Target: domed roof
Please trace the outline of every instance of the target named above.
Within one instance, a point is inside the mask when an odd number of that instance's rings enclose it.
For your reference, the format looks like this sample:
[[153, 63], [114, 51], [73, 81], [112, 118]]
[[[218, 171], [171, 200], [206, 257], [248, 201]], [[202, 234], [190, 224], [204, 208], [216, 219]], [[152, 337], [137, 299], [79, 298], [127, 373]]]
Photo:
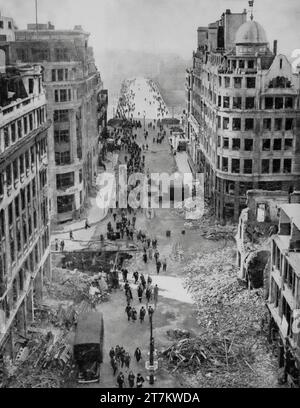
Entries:
[[241, 25], [236, 34], [235, 41], [236, 44], [266, 44], [268, 43], [265, 31], [264, 29], [258, 22], [254, 21], [249, 21]]

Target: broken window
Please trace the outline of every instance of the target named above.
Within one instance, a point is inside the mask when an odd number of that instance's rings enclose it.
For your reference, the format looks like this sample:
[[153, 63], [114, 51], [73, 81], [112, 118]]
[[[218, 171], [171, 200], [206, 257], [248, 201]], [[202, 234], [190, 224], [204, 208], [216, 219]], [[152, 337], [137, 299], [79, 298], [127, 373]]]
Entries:
[[246, 101], [245, 105], [246, 109], [254, 109], [255, 105], [255, 98], [253, 97], [246, 97]]
[[282, 109], [283, 107], [283, 98], [281, 97], [276, 97], [275, 100], [275, 109]]
[[223, 98], [223, 108], [229, 108], [230, 106], [230, 98], [226, 96], [224, 97]]
[[284, 142], [284, 150], [292, 150], [293, 148], [293, 139], [291, 138], [287, 138], [289, 139], [285, 139]]
[[222, 171], [227, 172], [228, 172], [228, 159], [227, 157], [223, 157], [222, 160]]
[[254, 119], [252, 118], [246, 118], [245, 121], [245, 131], [252, 130], [254, 129]]
[[245, 151], [252, 151], [253, 149], [253, 139], [245, 139]]
[[242, 98], [240, 97], [233, 97], [233, 109], [241, 109], [242, 107]]
[[263, 121], [263, 130], [269, 130], [270, 132], [271, 128], [271, 118], [264, 118]]
[[275, 139], [274, 138], [273, 145], [273, 150], [281, 150], [282, 143], [282, 139], [277, 139], [279, 138]]
[[240, 139], [238, 138], [233, 138], [232, 141], [232, 149], [235, 150], [240, 150]]
[[284, 170], [283, 168], [284, 173], [291, 173], [292, 161], [291, 159], [284, 159]]
[[275, 118], [274, 126], [274, 130], [277, 131], [281, 131], [282, 129], [282, 118]]
[[273, 109], [273, 98], [271, 97], [266, 97], [265, 100], [265, 109]]
[[244, 162], [244, 173], [247, 174], [251, 174], [252, 172], [252, 160], [250, 159], [245, 159]]
[[224, 136], [223, 141], [223, 147], [224, 149], [228, 149], [229, 147], [229, 138], [225, 138]]
[[270, 149], [270, 139], [263, 139], [262, 143], [262, 147], [263, 151], [269, 151]]
[[224, 130], [228, 130], [229, 128], [229, 118], [227, 117], [223, 117], [223, 128]]
[[266, 216], [266, 204], [264, 203], [259, 203], [261, 204], [257, 204], [257, 222], [265, 222]]
[[232, 173], [239, 173], [240, 171], [240, 160], [238, 159], [232, 159]]
[[262, 162], [262, 174], [268, 174], [269, 172], [269, 160], [267, 159], [263, 159]]
[[235, 131], [241, 130], [241, 118], [233, 118], [232, 130], [233, 129]]
[[242, 77], [234, 77], [234, 88], [241, 88], [242, 82]]
[[281, 161], [280, 159], [273, 159], [273, 173], [280, 173]]
[[256, 84], [256, 78], [254, 77], [247, 77], [246, 84], [247, 82], [247, 88], [255, 88]]

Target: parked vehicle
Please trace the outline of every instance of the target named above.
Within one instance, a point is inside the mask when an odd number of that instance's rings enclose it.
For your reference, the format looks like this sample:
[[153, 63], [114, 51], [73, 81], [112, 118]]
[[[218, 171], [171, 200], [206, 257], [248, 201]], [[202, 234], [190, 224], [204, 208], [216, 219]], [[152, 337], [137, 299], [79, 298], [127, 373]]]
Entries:
[[95, 311], [91, 311], [78, 315], [73, 352], [74, 354], [74, 359], [78, 369], [78, 383], [91, 383], [100, 381], [100, 368], [103, 361], [103, 350], [104, 332], [103, 315], [99, 312]]

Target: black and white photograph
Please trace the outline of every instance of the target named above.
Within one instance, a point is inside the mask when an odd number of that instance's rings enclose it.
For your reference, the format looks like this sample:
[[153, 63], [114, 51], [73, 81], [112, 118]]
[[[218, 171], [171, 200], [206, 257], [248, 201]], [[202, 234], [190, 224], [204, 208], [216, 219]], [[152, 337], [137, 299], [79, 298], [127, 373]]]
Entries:
[[[230, 389], [232, 393], [242, 389], [300, 389], [300, 4], [297, 0], [0, 0], [0, 389], [79, 389], [85, 396], [96, 395], [98, 403], [84, 402], [91, 407], [119, 403], [128, 406], [143, 402], [165, 406], [175, 402], [199, 404], [209, 390]], [[77, 390], [70, 405], [85, 406], [76, 401]]]

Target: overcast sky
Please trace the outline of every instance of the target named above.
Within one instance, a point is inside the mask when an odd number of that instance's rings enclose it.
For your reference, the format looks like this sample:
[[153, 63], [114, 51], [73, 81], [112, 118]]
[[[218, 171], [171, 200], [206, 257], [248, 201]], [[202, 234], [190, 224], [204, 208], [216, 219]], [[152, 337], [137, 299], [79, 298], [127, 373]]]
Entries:
[[[38, 0], [39, 8], [39, 23], [51, 21], [57, 28], [71, 28], [75, 25], [82, 25], [84, 29], [91, 33], [91, 42], [97, 54], [105, 49], [126, 49], [162, 52], [167, 51], [176, 52], [185, 57], [191, 57], [192, 51], [196, 45], [196, 30], [198, 26], [205, 25], [218, 19], [226, 8], [230, 8], [232, 12], [241, 12], [244, 8], [248, 8], [248, 0]], [[285, 53], [290, 56], [294, 49], [300, 49], [300, 0], [255, 0], [254, 9], [255, 19], [264, 26], [270, 43], [277, 38], [279, 45], [279, 51]], [[13, 17], [19, 28], [26, 28], [26, 23], [35, 21], [35, 0], [0, 0], [0, 9], [3, 15]]]

